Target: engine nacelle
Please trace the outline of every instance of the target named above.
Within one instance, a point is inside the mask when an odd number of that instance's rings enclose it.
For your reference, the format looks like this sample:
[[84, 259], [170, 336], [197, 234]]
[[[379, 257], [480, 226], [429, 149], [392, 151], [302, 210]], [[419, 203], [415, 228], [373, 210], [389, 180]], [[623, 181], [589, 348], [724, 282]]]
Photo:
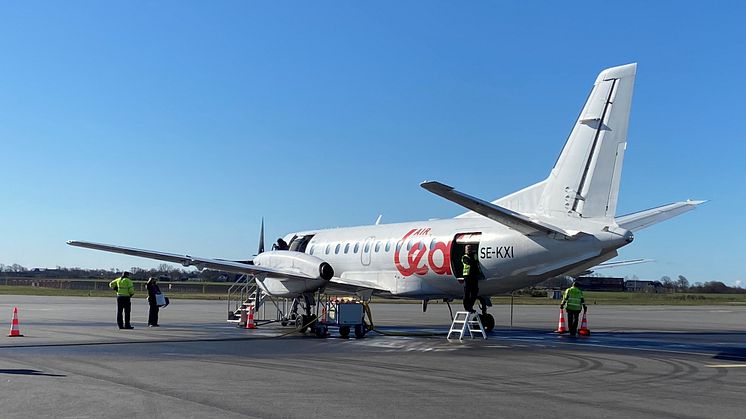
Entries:
[[334, 275], [334, 271], [330, 264], [317, 257], [300, 252], [294, 251], [279, 250], [265, 252], [256, 256], [253, 261], [255, 265], [274, 269], [291, 274], [308, 277], [307, 279], [292, 279], [279, 276], [275, 277], [269, 274], [260, 282], [265, 291], [271, 295], [279, 297], [295, 297], [305, 292], [313, 292], [326, 285]]

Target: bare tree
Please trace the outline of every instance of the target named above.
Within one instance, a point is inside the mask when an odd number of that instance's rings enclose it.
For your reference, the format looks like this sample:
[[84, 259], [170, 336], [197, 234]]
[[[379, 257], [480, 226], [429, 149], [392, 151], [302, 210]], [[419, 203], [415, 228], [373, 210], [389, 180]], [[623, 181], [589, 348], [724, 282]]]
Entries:
[[683, 275], [679, 275], [678, 277], [678, 281], [676, 281], [676, 284], [679, 289], [684, 290], [688, 290], [689, 288], [689, 283], [688, 279], [684, 276]]

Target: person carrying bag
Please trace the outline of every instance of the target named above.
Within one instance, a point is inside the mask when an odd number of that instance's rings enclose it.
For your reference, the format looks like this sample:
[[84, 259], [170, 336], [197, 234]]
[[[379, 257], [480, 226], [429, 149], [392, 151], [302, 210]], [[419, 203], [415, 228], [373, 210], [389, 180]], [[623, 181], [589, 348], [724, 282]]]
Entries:
[[157, 279], [153, 277], [150, 277], [147, 282], [146, 286], [148, 293], [149, 314], [148, 317], [148, 327], [159, 327], [158, 321], [159, 309], [160, 307], [164, 307], [168, 305], [168, 299], [161, 292], [157, 283]]

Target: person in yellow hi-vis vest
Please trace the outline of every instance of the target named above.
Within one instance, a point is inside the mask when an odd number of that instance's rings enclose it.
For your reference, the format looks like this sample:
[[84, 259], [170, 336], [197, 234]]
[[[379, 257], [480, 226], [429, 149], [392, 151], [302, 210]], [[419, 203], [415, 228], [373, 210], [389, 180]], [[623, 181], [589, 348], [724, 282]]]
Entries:
[[115, 279], [109, 283], [110, 288], [114, 289], [117, 294], [117, 322], [119, 329], [135, 329], [130, 325], [131, 305], [131, 297], [134, 296], [134, 287], [132, 282], [129, 277], [130, 273], [125, 271], [120, 278]]
[[583, 311], [587, 311], [587, 307], [585, 303], [583, 293], [576, 281], [573, 281], [571, 287], [565, 290], [563, 298], [560, 306], [560, 310], [566, 307], [566, 311], [568, 316], [568, 325], [570, 336], [576, 336], [578, 327], [579, 315], [582, 307]]
[[479, 291], [478, 284], [480, 271], [479, 262], [476, 251], [475, 246], [471, 245], [465, 245], [465, 253], [462, 257], [464, 288], [464, 292], [463, 305], [465, 310], [471, 313], [475, 312], [473, 306], [478, 298]]

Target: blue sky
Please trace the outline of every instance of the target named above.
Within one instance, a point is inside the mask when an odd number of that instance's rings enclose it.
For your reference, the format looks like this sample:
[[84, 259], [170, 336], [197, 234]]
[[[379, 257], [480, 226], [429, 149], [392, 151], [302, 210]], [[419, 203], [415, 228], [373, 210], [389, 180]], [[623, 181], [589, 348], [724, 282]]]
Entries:
[[607, 66], [639, 62], [619, 208], [621, 214], [688, 198], [711, 200], [696, 211], [638, 233], [634, 244], [622, 250], [622, 258], [651, 258], [657, 261], [607, 273], [653, 278], [683, 274], [692, 282], [715, 280], [746, 285], [746, 270], [742, 268], [746, 170], [745, 83], [746, 41], [743, 3], [649, 2], [602, 3], [389, 1], [363, 5], [351, 2], [4, 2], [0, 7], [0, 186], [0, 263], [28, 266], [151, 267], [159, 262], [70, 248], [66, 239], [92, 240], [210, 257], [243, 258], [255, 253], [260, 219], [266, 217], [268, 240], [301, 229], [369, 224], [381, 213], [385, 222], [451, 217], [462, 210], [417, 186], [424, 179], [441, 180], [471, 194], [494, 199], [547, 177], [597, 73]]

